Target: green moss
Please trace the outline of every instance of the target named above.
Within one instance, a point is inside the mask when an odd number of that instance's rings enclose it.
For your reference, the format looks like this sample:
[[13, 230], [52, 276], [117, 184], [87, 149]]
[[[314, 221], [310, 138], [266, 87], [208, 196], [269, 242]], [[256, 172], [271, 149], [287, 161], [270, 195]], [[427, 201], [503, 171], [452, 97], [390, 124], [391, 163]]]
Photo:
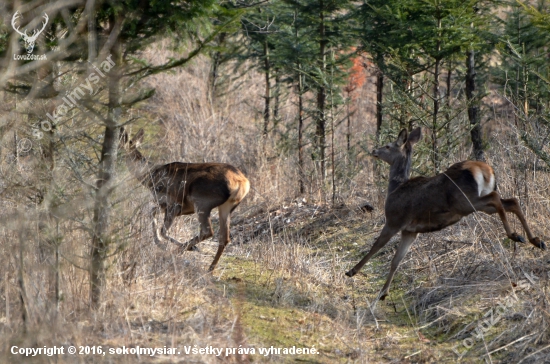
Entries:
[[[377, 320], [377, 326], [369, 307], [385, 283], [396, 243], [389, 244], [373, 257], [353, 279], [346, 278], [343, 284], [319, 284], [314, 277], [306, 275], [303, 282], [293, 276], [291, 271], [267, 267], [268, 260], [225, 256], [222, 262], [224, 273], [217, 283], [232, 303], [232, 308], [226, 312], [227, 317], [236, 317], [249, 346], [257, 348], [314, 347], [321, 353], [314, 356], [310, 355], [276, 356], [264, 357], [256, 353], [253, 359], [258, 362], [266, 361], [279, 362], [302, 361], [320, 363], [349, 362], [358, 357], [374, 362], [400, 361], [421, 362], [454, 363], [458, 358], [453, 349], [465, 353], [462, 363], [476, 362], [480, 361], [479, 341], [472, 349], [464, 351], [462, 340], [470, 334], [462, 334], [457, 338], [457, 334], [479, 319], [485, 311], [478, 307], [482, 297], [476, 292], [460, 297], [460, 314], [450, 316], [446, 323], [440, 326], [438, 321], [426, 326], [427, 321], [422, 312], [415, 312], [414, 296], [409, 295], [412, 285], [417, 286], [432, 279], [428, 270], [408, 272], [406, 266], [400, 268], [395, 276], [387, 300], [378, 302], [374, 314]], [[346, 257], [333, 269], [343, 273], [364, 256], [364, 251], [376, 238], [382, 226], [367, 225], [362, 221], [352, 219], [344, 223], [339, 219], [329, 221], [305, 223], [287, 230], [275, 237], [285, 240], [284, 249], [295, 235], [307, 230], [308, 243], [300, 247], [300, 253], [322, 260], [331, 259], [336, 255]], [[507, 326], [504, 322], [502, 327], [496, 327], [487, 332], [486, 341], [495, 337]], [[346, 339], [338, 340], [339, 335]]]

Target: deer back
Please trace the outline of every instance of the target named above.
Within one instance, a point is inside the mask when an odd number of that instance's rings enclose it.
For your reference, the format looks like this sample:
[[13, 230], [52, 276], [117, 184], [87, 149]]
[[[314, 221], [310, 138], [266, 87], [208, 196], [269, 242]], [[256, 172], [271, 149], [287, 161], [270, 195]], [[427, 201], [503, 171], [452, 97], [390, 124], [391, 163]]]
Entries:
[[[228, 164], [218, 163], [192, 163], [174, 162], [168, 164], [155, 167], [150, 174], [150, 178], [146, 181], [146, 185], [155, 193], [161, 195], [166, 195], [172, 203], [178, 203], [182, 205], [192, 204], [193, 200], [210, 201], [213, 203], [222, 203], [232, 198], [238, 203], [244, 196], [248, 192], [248, 188], [244, 188], [242, 192], [240, 188], [244, 183], [248, 187], [248, 181], [244, 175], [236, 168]], [[237, 191], [241, 191], [240, 195]]]
[[471, 213], [475, 210], [473, 206], [477, 199], [495, 190], [496, 186], [494, 175], [491, 167], [482, 162], [464, 161], [452, 165], [447, 171], [432, 177], [419, 177], [413, 178], [403, 183], [388, 195], [385, 208], [387, 220], [390, 225], [413, 232], [421, 233], [440, 230], [459, 221], [462, 217]]

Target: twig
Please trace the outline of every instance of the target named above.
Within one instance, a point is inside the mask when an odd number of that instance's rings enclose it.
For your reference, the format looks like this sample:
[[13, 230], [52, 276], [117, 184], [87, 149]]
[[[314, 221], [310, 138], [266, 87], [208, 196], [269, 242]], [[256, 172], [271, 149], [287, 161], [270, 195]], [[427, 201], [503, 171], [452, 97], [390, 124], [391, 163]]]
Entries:
[[544, 347], [543, 348], [536, 351], [530, 354], [525, 357], [520, 361], [517, 363], [520, 364], [526, 360], [524, 359], [526, 359], [545, 350], [549, 348], [550, 348], [550, 345], [548, 345]]
[[534, 335], [535, 334], [531, 334], [522, 337], [503, 346], [485, 354], [483, 355], [489, 355], [499, 351], [505, 348], [514, 344], [527, 338]]
[[423, 350], [418, 350], [418, 351], [404, 357], [404, 359], [407, 359], [411, 357], [421, 353], [422, 351]]

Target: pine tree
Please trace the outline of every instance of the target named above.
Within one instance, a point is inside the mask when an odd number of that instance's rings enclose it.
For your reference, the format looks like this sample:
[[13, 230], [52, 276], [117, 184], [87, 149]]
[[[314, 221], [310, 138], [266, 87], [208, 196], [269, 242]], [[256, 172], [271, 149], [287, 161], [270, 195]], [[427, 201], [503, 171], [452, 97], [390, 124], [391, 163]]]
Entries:
[[[366, 50], [371, 53], [375, 62], [383, 74], [391, 83], [391, 94], [385, 98], [386, 103], [393, 103], [394, 107], [388, 109], [387, 119], [391, 126], [395, 120], [396, 128], [412, 128], [414, 123], [428, 127], [430, 146], [429, 154], [434, 173], [440, 172], [442, 159], [452, 151], [448, 148], [455, 146], [456, 134], [449, 131], [456, 128], [466, 129], [449, 99], [452, 82], [452, 68], [459, 59], [463, 59], [467, 51], [478, 47], [482, 42], [479, 29], [471, 25], [478, 25], [483, 18], [476, 13], [475, 8], [476, 1], [406, 0], [395, 0], [388, 2], [368, 2], [361, 7], [359, 15], [362, 20], [363, 45]], [[447, 91], [442, 93], [442, 84], [445, 79]], [[382, 82], [379, 82], [378, 94], [382, 93]], [[448, 68], [445, 76], [444, 66]], [[377, 124], [381, 123], [380, 115]]]
[[529, 6], [517, 2], [510, 4], [509, 21], [505, 23], [503, 38], [502, 67], [495, 69], [495, 79], [504, 89], [504, 94], [514, 106], [515, 123], [522, 140], [537, 156], [550, 166], [550, 154], [546, 135], [550, 134], [550, 68], [547, 56], [547, 50], [550, 39], [549, 26], [545, 21], [549, 18], [550, 10], [548, 2], [541, 0]]

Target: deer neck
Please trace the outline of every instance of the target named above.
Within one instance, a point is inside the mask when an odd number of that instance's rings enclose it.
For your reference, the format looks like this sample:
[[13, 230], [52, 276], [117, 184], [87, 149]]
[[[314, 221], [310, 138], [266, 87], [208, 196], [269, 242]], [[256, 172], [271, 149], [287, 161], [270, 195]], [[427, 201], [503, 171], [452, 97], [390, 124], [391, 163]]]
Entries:
[[390, 168], [390, 174], [389, 178], [388, 195], [391, 193], [399, 186], [403, 183], [409, 180], [410, 173], [411, 159], [411, 152], [406, 151], [406, 155], [397, 159], [393, 163]]
[[148, 172], [152, 169], [153, 165], [137, 150], [133, 150], [127, 152], [126, 158], [126, 162], [127, 166], [130, 171], [140, 182], [144, 182], [147, 176]]

